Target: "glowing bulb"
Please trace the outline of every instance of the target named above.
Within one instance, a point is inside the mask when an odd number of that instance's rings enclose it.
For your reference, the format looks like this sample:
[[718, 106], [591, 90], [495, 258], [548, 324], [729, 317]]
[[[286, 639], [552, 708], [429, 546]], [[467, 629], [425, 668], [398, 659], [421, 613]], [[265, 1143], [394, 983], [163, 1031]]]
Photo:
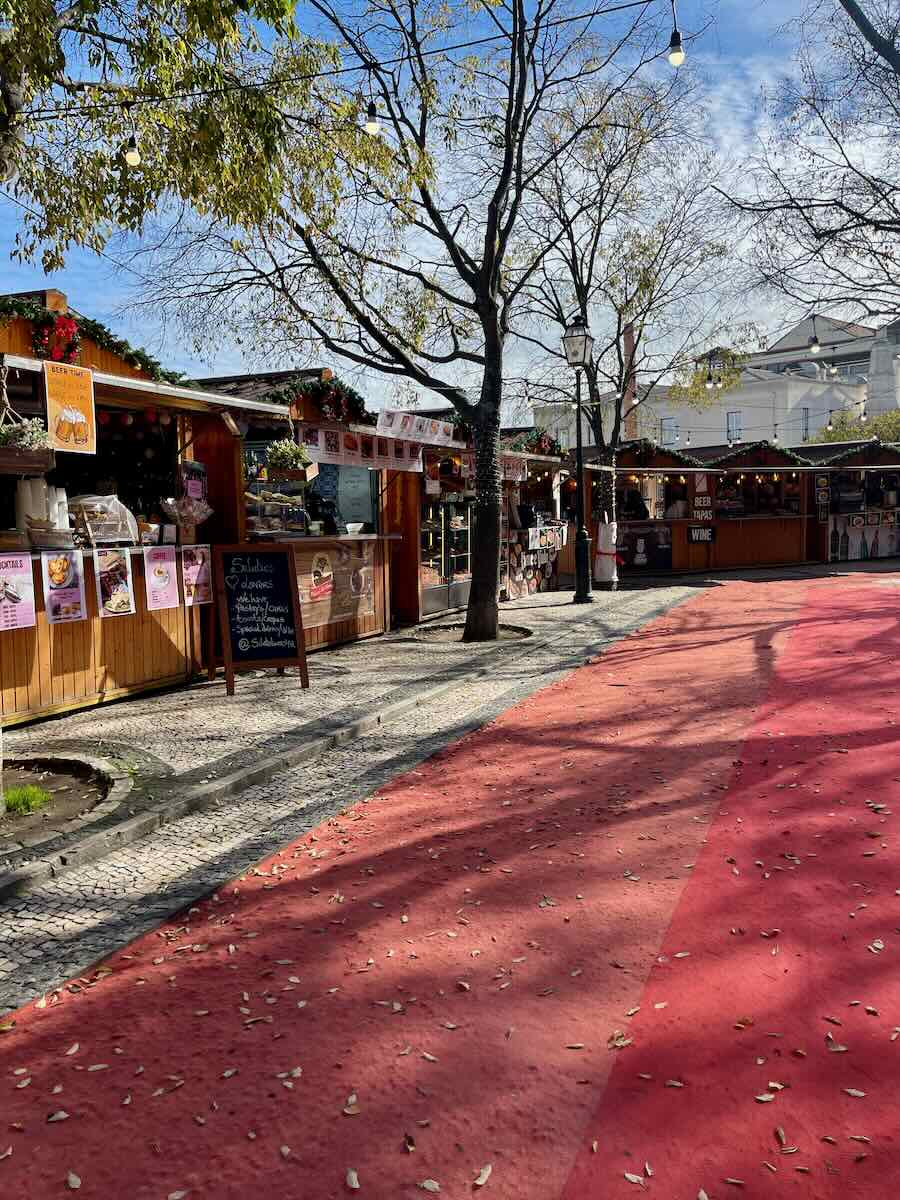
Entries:
[[672, 32], [667, 56], [670, 65], [676, 68], [680, 66], [685, 62], [686, 56], [680, 32], [676, 27]]
[[820, 353], [821, 347], [819, 340], [816, 334], [813, 334], [808, 341], [808, 347], [810, 352], [814, 355]]
[[374, 99], [369, 102], [367, 110], [367, 118], [364, 127], [365, 132], [370, 136], [376, 136], [380, 133], [381, 127], [378, 118], [376, 105]]
[[141, 156], [138, 148], [136, 135], [133, 132], [129, 137], [126, 145], [125, 156], [125, 162], [131, 167], [136, 167], [140, 165], [141, 161]]

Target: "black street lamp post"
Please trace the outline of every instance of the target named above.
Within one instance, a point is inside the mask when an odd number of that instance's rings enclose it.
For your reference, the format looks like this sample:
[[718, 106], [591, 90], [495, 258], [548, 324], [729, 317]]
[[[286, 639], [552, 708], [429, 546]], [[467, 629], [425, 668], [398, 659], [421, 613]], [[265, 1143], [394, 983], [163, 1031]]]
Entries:
[[581, 373], [590, 363], [593, 346], [593, 339], [583, 321], [579, 317], [566, 329], [563, 340], [567, 361], [576, 371], [576, 532], [575, 554], [576, 584], [573, 603], [584, 604], [593, 602], [590, 563], [590, 543], [585, 521], [584, 494], [584, 472], [582, 430]]

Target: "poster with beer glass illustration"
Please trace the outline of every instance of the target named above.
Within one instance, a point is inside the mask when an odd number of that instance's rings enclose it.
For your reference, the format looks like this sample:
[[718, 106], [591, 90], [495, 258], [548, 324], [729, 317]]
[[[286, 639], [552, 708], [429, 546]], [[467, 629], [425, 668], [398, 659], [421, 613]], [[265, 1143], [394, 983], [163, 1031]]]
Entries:
[[44, 361], [44, 373], [50, 446], [53, 450], [73, 453], [96, 454], [96, 424], [92, 373], [90, 369], [63, 362]]

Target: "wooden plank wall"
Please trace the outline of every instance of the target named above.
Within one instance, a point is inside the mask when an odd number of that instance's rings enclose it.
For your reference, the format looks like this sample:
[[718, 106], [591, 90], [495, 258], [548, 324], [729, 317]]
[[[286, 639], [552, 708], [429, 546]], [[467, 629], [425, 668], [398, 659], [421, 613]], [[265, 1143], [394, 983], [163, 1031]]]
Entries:
[[49, 626], [45, 615], [39, 562], [33, 562], [37, 624], [35, 628], [0, 632], [0, 693], [4, 727], [33, 717], [97, 703], [149, 687], [186, 681], [199, 667], [199, 607], [148, 612], [146, 605], [142, 555], [132, 555], [132, 561], [137, 613], [133, 615], [102, 619], [98, 616], [92, 557], [85, 555], [88, 620]]
[[[144, 371], [128, 363], [110, 351], [100, 348], [90, 338], [83, 338], [80, 344], [78, 364], [101, 372], [125, 376], [132, 378], [150, 378]], [[18, 318], [0, 327], [0, 352], [30, 357], [35, 357], [32, 342], [32, 326], [30, 322]]]

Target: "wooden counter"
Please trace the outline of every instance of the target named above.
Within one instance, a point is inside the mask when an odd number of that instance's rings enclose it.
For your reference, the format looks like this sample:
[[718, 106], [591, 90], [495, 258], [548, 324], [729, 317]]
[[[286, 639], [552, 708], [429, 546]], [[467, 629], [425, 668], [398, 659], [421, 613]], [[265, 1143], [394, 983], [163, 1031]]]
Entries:
[[143, 554], [131, 553], [136, 614], [104, 618], [98, 617], [93, 556], [85, 551], [84, 562], [88, 620], [51, 625], [46, 621], [39, 558], [33, 561], [36, 627], [0, 632], [0, 693], [4, 727], [37, 717], [88, 706], [144, 690], [186, 682], [200, 668], [200, 607], [170, 609], [150, 612], [146, 607]]
[[[688, 520], [663, 522], [672, 529], [672, 571], [701, 571], [745, 567], [800, 563], [806, 561], [806, 518], [798, 516], [722, 518], [707, 523]], [[715, 540], [712, 544], [690, 545], [688, 529], [701, 525], [713, 527]]]

